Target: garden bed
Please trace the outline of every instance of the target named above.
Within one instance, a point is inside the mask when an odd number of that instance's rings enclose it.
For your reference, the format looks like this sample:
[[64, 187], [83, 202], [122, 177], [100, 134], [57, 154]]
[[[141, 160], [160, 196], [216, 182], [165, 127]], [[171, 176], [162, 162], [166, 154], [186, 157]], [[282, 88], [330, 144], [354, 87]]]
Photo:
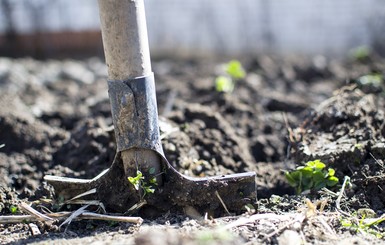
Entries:
[[[257, 175], [258, 200], [254, 205], [254, 209], [240, 210], [240, 214], [216, 218], [204, 217], [204, 212], [192, 217], [191, 213], [167, 213], [157, 217], [146, 218], [141, 226], [122, 223], [99, 221], [74, 221], [68, 226], [58, 227], [60, 223], [47, 224], [36, 222], [41, 234], [33, 236], [29, 224], [0, 224], [0, 243], [42, 243], [47, 242], [79, 244], [99, 241], [103, 242], [135, 244], [235, 244], [259, 242], [277, 244], [297, 244], [304, 240], [316, 244], [382, 242], [383, 229], [381, 224], [359, 228], [347, 225], [347, 221], [362, 219], [359, 212], [371, 210], [379, 217], [384, 213], [384, 170], [385, 138], [383, 80], [367, 74], [384, 74], [385, 64], [383, 59], [370, 57], [363, 60], [329, 60], [319, 56], [313, 58], [260, 56], [241, 60], [246, 70], [246, 77], [237, 82], [232, 93], [217, 92], [214, 79], [223, 73], [220, 60], [172, 60], [164, 59], [153, 62], [161, 127], [162, 142], [165, 154], [172, 165], [183, 174], [199, 177], [254, 171]], [[33, 207], [41, 211], [36, 201], [45, 198], [53, 198], [52, 189], [42, 181], [45, 174], [81, 178], [92, 178], [110, 166], [115, 154], [115, 142], [107, 90], [105, 65], [99, 58], [93, 58], [82, 61], [66, 60], [37, 61], [32, 59], [16, 59], [0, 58], [0, 201], [1, 215], [22, 212], [11, 208], [21, 202], [34, 203]], [[298, 196], [285, 179], [285, 173], [308, 161], [319, 159], [335, 171], [340, 183], [331, 188], [332, 192], [310, 190]], [[336, 204], [345, 175], [351, 178], [341, 199], [339, 210]], [[77, 210], [73, 207], [64, 206], [60, 210]]]

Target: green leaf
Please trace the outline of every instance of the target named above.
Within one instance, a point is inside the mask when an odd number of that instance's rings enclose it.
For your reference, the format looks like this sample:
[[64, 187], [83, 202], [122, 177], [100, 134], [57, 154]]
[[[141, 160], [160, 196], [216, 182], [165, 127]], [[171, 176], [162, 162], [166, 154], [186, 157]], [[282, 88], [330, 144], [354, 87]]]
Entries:
[[299, 185], [296, 189], [296, 193], [299, 194], [303, 193], [302, 192], [302, 187]]
[[325, 170], [326, 165], [318, 159], [313, 161], [309, 161], [303, 166], [298, 166], [295, 171], [289, 172], [285, 172], [285, 176], [289, 183], [292, 187], [296, 188], [297, 194], [307, 190], [318, 190], [326, 186], [335, 186], [338, 182], [338, 178], [334, 177], [335, 171], [332, 169]]
[[242, 79], [244, 78], [246, 74], [241, 64], [238, 60], [231, 60], [226, 66], [226, 70], [227, 74], [228, 74], [234, 79]]
[[347, 219], [343, 219], [340, 221], [342, 226], [345, 227], [352, 227], [352, 225], [353, 225], [351, 221]]
[[300, 172], [302, 173], [303, 178], [312, 178], [313, 173], [313, 169], [309, 167], [307, 167], [303, 168]]
[[326, 182], [324, 181], [319, 181], [321, 182], [317, 182], [314, 184], [314, 188], [315, 190], [319, 190], [325, 187], [326, 187]]
[[327, 180], [326, 182], [327, 186], [331, 187], [337, 184], [339, 180], [338, 178], [334, 176], [330, 176]]
[[137, 174], [134, 178], [133, 176], [134, 179], [139, 180], [142, 178], [142, 174], [141, 171], [137, 170], [136, 174]]
[[301, 171], [295, 171], [291, 173], [291, 175], [297, 182], [301, 182], [302, 180], [303, 175]]
[[312, 188], [314, 185], [314, 181], [310, 178], [304, 178], [302, 181], [303, 190], [307, 190], [312, 189]]
[[154, 193], [155, 191], [155, 189], [150, 186], [143, 186], [143, 190], [144, 190], [146, 194], [149, 193]]
[[153, 177], [149, 179], [149, 183], [155, 185], [157, 185], [157, 182], [156, 177]]
[[143, 179], [143, 175], [142, 175], [141, 171], [138, 170], [137, 173], [138, 174], [134, 177], [129, 176], [128, 178], [127, 178], [129, 182], [133, 185], [136, 190], [139, 190], [141, 180]]
[[312, 177], [315, 183], [324, 181], [325, 180], [324, 175], [322, 172], [317, 171], [315, 172], [314, 172]]
[[314, 161], [309, 161], [304, 165], [307, 167], [313, 168], [315, 164], [314, 165]]
[[315, 163], [315, 168], [320, 170], [324, 169], [326, 165], [320, 161], [318, 159]]
[[368, 74], [370, 75], [365, 75], [358, 78], [357, 83], [360, 85], [371, 85], [375, 87], [380, 87], [383, 81], [383, 77], [382, 74]]
[[152, 166], [149, 170], [149, 174], [151, 174], [151, 175], [155, 173], [155, 168], [153, 167]]
[[11, 205], [9, 208], [9, 209], [12, 214], [16, 214], [18, 211], [18, 207], [14, 205]]
[[136, 190], [139, 190], [140, 182], [135, 180], [136, 179], [132, 177], [128, 177], [128, 181], [133, 185]]
[[364, 45], [363, 46], [359, 46], [353, 49], [349, 52], [349, 55], [353, 58], [359, 61], [367, 59], [370, 56], [371, 52], [370, 48], [368, 46]]
[[311, 161], [306, 164], [308, 166], [316, 169], [321, 170], [325, 168], [325, 164], [318, 159], [317, 160]]
[[369, 224], [367, 225], [371, 226], [374, 225], [378, 225], [384, 221], [385, 221], [385, 216], [384, 218], [380, 218]]
[[297, 172], [288, 173], [290, 172], [285, 172], [285, 176], [290, 186], [295, 187], [298, 185], [298, 182], [296, 178], [295, 179], [293, 175]]
[[215, 81], [216, 90], [219, 92], [231, 93], [233, 91], [234, 87], [234, 83], [231, 78], [224, 76], [218, 76]]

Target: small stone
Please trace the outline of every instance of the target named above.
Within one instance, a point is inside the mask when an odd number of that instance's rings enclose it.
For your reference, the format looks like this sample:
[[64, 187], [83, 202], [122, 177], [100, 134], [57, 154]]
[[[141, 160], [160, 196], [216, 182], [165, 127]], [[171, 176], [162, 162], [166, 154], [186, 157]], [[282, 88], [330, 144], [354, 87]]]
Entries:
[[291, 230], [285, 230], [278, 238], [278, 244], [287, 245], [293, 245], [304, 244], [305, 242], [306, 241], [302, 241], [302, 239], [299, 233], [295, 231]]
[[176, 150], [176, 146], [174, 144], [170, 143], [168, 146], [168, 150], [172, 152], [175, 152]]
[[33, 223], [31, 223], [28, 225], [30, 229], [33, 236], [40, 235], [41, 233], [37, 225]]

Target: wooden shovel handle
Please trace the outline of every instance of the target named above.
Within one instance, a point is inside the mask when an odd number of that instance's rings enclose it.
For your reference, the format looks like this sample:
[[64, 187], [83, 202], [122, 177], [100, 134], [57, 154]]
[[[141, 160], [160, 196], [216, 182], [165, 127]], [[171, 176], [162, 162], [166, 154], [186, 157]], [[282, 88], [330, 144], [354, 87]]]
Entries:
[[100, 19], [105, 57], [108, 68], [108, 76], [109, 80], [125, 80], [145, 76], [151, 74], [151, 66], [147, 30], [144, 4], [143, 0], [99, 0]]
[[[105, 56], [108, 69], [108, 80], [126, 81], [140, 77], [144, 77], [152, 74], [146, 22], [144, 4], [143, 0], [99, 0], [99, 6], [102, 36]], [[155, 169], [155, 174], [161, 173], [161, 165], [159, 157], [154, 151], [147, 149], [131, 149], [122, 151], [121, 155], [126, 175], [131, 176], [135, 176], [137, 170]], [[162, 183], [160, 175], [157, 179], [159, 185]], [[159, 120], [155, 118], [152, 120]]]

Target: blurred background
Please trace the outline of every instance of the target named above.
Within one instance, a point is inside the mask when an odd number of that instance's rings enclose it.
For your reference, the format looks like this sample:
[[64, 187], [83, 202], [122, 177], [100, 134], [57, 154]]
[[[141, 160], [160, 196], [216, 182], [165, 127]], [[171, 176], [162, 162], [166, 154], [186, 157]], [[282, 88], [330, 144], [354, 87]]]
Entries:
[[[337, 56], [345, 55], [351, 49], [360, 46], [371, 48], [379, 54], [385, 55], [385, 0], [325, 0], [319, 1], [297, 0], [288, 1], [276, 0], [183, 0], [145, 0], [146, 11], [152, 56], [178, 56], [182, 57], [219, 55], [230, 56], [252, 55], [264, 53], [281, 54], [294, 54]], [[46, 58], [102, 56], [103, 52], [99, 24], [98, 4], [96, 0], [0, 0], [0, 56], [10, 56], [14, 57], [29, 56], [42, 59]]]

